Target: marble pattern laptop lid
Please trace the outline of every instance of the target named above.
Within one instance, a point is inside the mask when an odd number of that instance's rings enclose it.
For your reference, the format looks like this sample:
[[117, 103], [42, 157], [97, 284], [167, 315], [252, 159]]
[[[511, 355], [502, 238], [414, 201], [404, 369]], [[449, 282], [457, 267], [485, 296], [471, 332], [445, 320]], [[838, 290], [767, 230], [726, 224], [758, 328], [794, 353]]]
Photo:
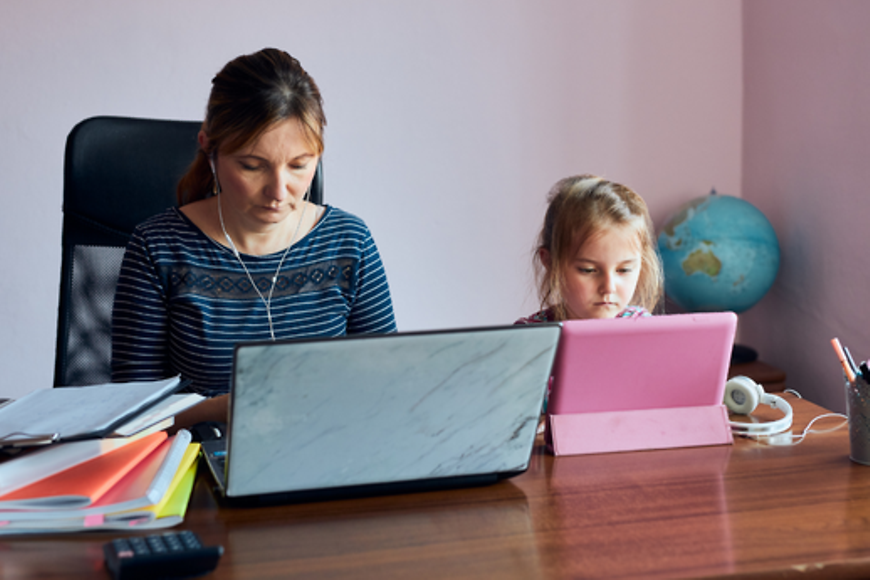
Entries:
[[537, 325], [402, 333], [239, 345], [236, 350], [228, 434], [226, 496], [233, 497], [455, 478], [486, 474], [508, 477], [527, 470], [560, 333], [560, 325]]

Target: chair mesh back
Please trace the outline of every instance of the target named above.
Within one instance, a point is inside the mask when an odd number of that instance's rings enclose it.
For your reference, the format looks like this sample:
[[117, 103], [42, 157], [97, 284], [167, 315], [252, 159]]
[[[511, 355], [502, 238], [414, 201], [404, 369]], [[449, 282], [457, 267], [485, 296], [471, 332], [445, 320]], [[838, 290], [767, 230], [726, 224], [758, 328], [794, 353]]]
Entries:
[[73, 251], [69, 305], [69, 327], [68, 331], [65, 376], [65, 385], [85, 385], [111, 382], [110, 360], [111, 356], [111, 320], [114, 295], [124, 249], [120, 247], [76, 246]]

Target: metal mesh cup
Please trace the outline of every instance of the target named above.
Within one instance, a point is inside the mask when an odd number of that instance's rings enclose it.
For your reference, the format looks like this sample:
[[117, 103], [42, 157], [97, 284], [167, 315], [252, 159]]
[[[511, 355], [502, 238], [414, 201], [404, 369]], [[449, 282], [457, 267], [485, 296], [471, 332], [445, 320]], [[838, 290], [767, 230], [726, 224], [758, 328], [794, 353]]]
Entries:
[[850, 439], [850, 457], [852, 461], [866, 465], [870, 465], [870, 384], [859, 374], [853, 382], [846, 381], [845, 385], [846, 393], [846, 412], [848, 420]]

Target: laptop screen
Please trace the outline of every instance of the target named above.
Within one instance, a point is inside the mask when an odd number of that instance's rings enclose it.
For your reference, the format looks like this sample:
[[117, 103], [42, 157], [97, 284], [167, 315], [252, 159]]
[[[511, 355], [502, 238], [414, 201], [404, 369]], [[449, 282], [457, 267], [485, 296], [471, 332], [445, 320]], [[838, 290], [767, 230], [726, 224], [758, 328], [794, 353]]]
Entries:
[[228, 434], [227, 496], [242, 496], [492, 474], [516, 475], [527, 468], [559, 338], [560, 325], [539, 325], [433, 331], [243, 344], [236, 348]]

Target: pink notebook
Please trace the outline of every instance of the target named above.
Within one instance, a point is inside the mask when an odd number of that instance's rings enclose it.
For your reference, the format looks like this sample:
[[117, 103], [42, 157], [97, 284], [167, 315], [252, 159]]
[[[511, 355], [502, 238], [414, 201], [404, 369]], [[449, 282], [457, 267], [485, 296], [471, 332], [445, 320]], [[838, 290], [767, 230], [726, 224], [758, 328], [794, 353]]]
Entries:
[[548, 441], [556, 455], [722, 444], [733, 442], [723, 399], [737, 319], [733, 312], [665, 315], [632, 319], [601, 319], [564, 322], [557, 356], [553, 369], [553, 380], [548, 407]]

